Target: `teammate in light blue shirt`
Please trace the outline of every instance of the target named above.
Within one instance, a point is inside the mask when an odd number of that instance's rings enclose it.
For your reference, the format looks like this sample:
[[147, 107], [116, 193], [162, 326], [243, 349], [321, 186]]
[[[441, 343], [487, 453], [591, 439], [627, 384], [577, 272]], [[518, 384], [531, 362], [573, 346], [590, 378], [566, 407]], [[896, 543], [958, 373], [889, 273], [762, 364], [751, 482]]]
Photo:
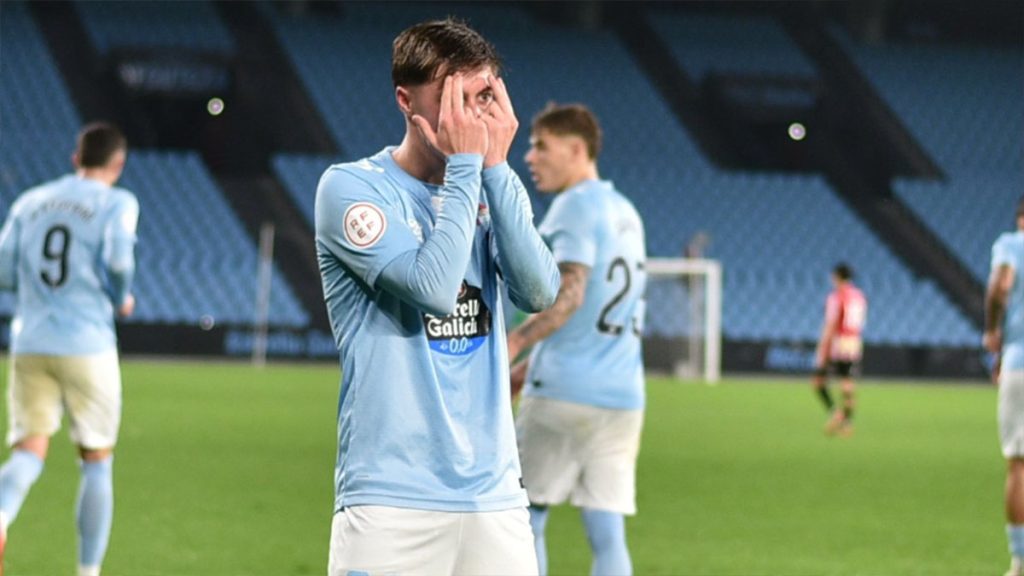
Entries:
[[516, 424], [525, 482], [529, 494], [540, 574], [546, 573], [545, 527], [548, 507], [570, 499], [582, 512], [594, 558], [592, 574], [629, 574], [632, 569], [626, 542], [623, 516], [635, 514], [635, 467], [639, 447], [645, 395], [641, 347], [641, 336], [646, 278], [644, 263], [646, 258], [643, 222], [632, 204], [607, 181], [599, 180], [597, 164], [602, 135], [595, 116], [583, 105], [549, 106], [534, 119], [527, 161], [538, 191], [558, 194], [539, 228], [561, 271], [561, 287], [553, 307], [528, 319], [509, 335], [510, 358], [536, 343], [528, 359], [513, 367], [512, 380], [514, 391], [526, 384]]
[[552, 303], [558, 284], [558, 268], [533, 225], [527, 193], [504, 159], [518, 126], [491, 45], [462, 23], [448, 20], [421, 24], [404, 31], [393, 44], [393, 75], [397, 104], [407, 121], [405, 140], [361, 161], [329, 167], [319, 183], [316, 205], [316, 243], [327, 308], [340, 353], [342, 376], [338, 415], [338, 446], [329, 573], [529, 573], [536, 570], [512, 420], [507, 351], [497, 276], [502, 275], [517, 306], [537, 312]]
[[8, 397], [8, 442], [15, 450], [0, 469], [0, 564], [6, 541], [6, 532], [42, 469], [51, 436], [59, 429], [63, 412], [69, 415], [72, 440], [78, 445], [82, 461], [82, 480], [77, 507], [80, 576], [98, 576], [109, 538], [113, 506], [112, 455], [120, 423], [121, 387], [113, 315], [130, 316], [135, 306], [130, 290], [134, 271], [134, 246], [139, 207], [134, 195], [113, 185], [120, 178], [126, 159], [126, 140], [116, 127], [100, 123], [87, 126], [81, 131], [73, 160], [77, 172], [25, 192], [11, 207], [0, 235], [0, 289], [16, 291], [17, 309], [11, 324], [11, 366]]
[[983, 345], [996, 358], [992, 375], [999, 385], [998, 417], [1002, 452], [1008, 463], [1005, 493], [1006, 528], [1011, 556], [1011, 566], [1007, 576], [1024, 576], [1024, 197], [1018, 204], [1016, 212], [1017, 231], [1002, 234], [992, 247], [991, 273], [985, 297], [985, 329]]

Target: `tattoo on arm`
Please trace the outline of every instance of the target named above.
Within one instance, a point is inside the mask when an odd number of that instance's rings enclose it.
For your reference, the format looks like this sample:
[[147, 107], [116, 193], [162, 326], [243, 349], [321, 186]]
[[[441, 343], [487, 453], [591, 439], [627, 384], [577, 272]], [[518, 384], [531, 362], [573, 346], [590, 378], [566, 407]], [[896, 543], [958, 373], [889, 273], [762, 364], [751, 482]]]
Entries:
[[578, 263], [564, 262], [558, 264], [561, 275], [561, 285], [554, 304], [546, 310], [532, 316], [517, 328], [512, 337], [521, 339], [521, 349], [525, 349], [548, 336], [564, 325], [583, 302], [590, 271], [589, 267]]

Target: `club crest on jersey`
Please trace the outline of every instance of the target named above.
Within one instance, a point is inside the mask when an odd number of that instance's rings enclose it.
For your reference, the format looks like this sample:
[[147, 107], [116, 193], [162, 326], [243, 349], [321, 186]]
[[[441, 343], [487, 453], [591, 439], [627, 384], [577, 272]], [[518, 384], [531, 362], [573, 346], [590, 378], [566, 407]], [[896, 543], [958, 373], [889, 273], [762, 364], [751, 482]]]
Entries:
[[491, 313], [483, 298], [481, 288], [469, 285], [464, 280], [459, 293], [455, 309], [451, 314], [445, 316], [423, 315], [429, 346], [436, 352], [448, 355], [458, 356], [467, 355], [480, 347], [491, 333]]
[[344, 226], [344, 234], [347, 241], [356, 248], [364, 249], [372, 246], [378, 242], [383, 235], [387, 227], [387, 221], [383, 212], [375, 205], [364, 202], [359, 202], [350, 206], [346, 211], [343, 218]]

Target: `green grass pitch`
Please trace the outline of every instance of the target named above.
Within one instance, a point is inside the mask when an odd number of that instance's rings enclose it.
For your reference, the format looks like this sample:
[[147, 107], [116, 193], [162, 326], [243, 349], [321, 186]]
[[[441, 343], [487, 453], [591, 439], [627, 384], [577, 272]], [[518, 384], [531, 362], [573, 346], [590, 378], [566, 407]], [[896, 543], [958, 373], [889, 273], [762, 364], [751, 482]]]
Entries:
[[[991, 387], [865, 383], [861, 388], [856, 434], [850, 439], [825, 438], [820, 431], [826, 417], [804, 380], [732, 379], [713, 387], [652, 378], [638, 476], [639, 515], [628, 520], [628, 537], [637, 575], [852, 575], [999, 574], [1008, 563], [1002, 517], [1003, 464], [997, 446], [994, 391]], [[191, 575], [324, 575], [332, 501], [337, 367], [328, 365], [271, 366], [261, 371], [236, 364], [127, 361], [124, 365], [124, 421], [115, 467], [116, 511], [104, 576]], [[44, 474], [32, 491], [9, 537], [8, 576], [72, 574], [75, 566], [74, 502], [78, 477], [71, 447], [64, 432], [56, 436]], [[579, 517], [572, 508], [557, 508], [548, 524], [551, 574], [587, 574], [590, 560]]]

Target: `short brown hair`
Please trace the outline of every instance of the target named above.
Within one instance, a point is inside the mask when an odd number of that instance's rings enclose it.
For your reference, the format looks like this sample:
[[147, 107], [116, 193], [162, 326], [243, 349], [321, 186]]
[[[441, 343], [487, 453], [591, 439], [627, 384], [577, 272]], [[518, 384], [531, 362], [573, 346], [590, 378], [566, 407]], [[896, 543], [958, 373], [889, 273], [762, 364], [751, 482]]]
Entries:
[[444, 20], [429, 21], [414, 25], [400, 33], [393, 42], [392, 63], [392, 77], [394, 86], [414, 86], [432, 82], [442, 73], [473, 70], [489, 64], [497, 75], [500, 70], [501, 61], [494, 47], [477, 32], [461, 21], [449, 17]]
[[127, 149], [126, 139], [120, 130], [112, 124], [101, 122], [94, 122], [83, 127], [77, 137], [77, 145], [76, 152], [79, 164], [83, 168], [96, 168], [105, 166], [117, 151]]
[[551, 102], [534, 117], [532, 123], [532, 131], [536, 132], [543, 129], [560, 136], [573, 135], [581, 137], [587, 145], [588, 156], [595, 161], [600, 152], [602, 143], [602, 131], [595, 115], [583, 104], [569, 104], [561, 105]]

